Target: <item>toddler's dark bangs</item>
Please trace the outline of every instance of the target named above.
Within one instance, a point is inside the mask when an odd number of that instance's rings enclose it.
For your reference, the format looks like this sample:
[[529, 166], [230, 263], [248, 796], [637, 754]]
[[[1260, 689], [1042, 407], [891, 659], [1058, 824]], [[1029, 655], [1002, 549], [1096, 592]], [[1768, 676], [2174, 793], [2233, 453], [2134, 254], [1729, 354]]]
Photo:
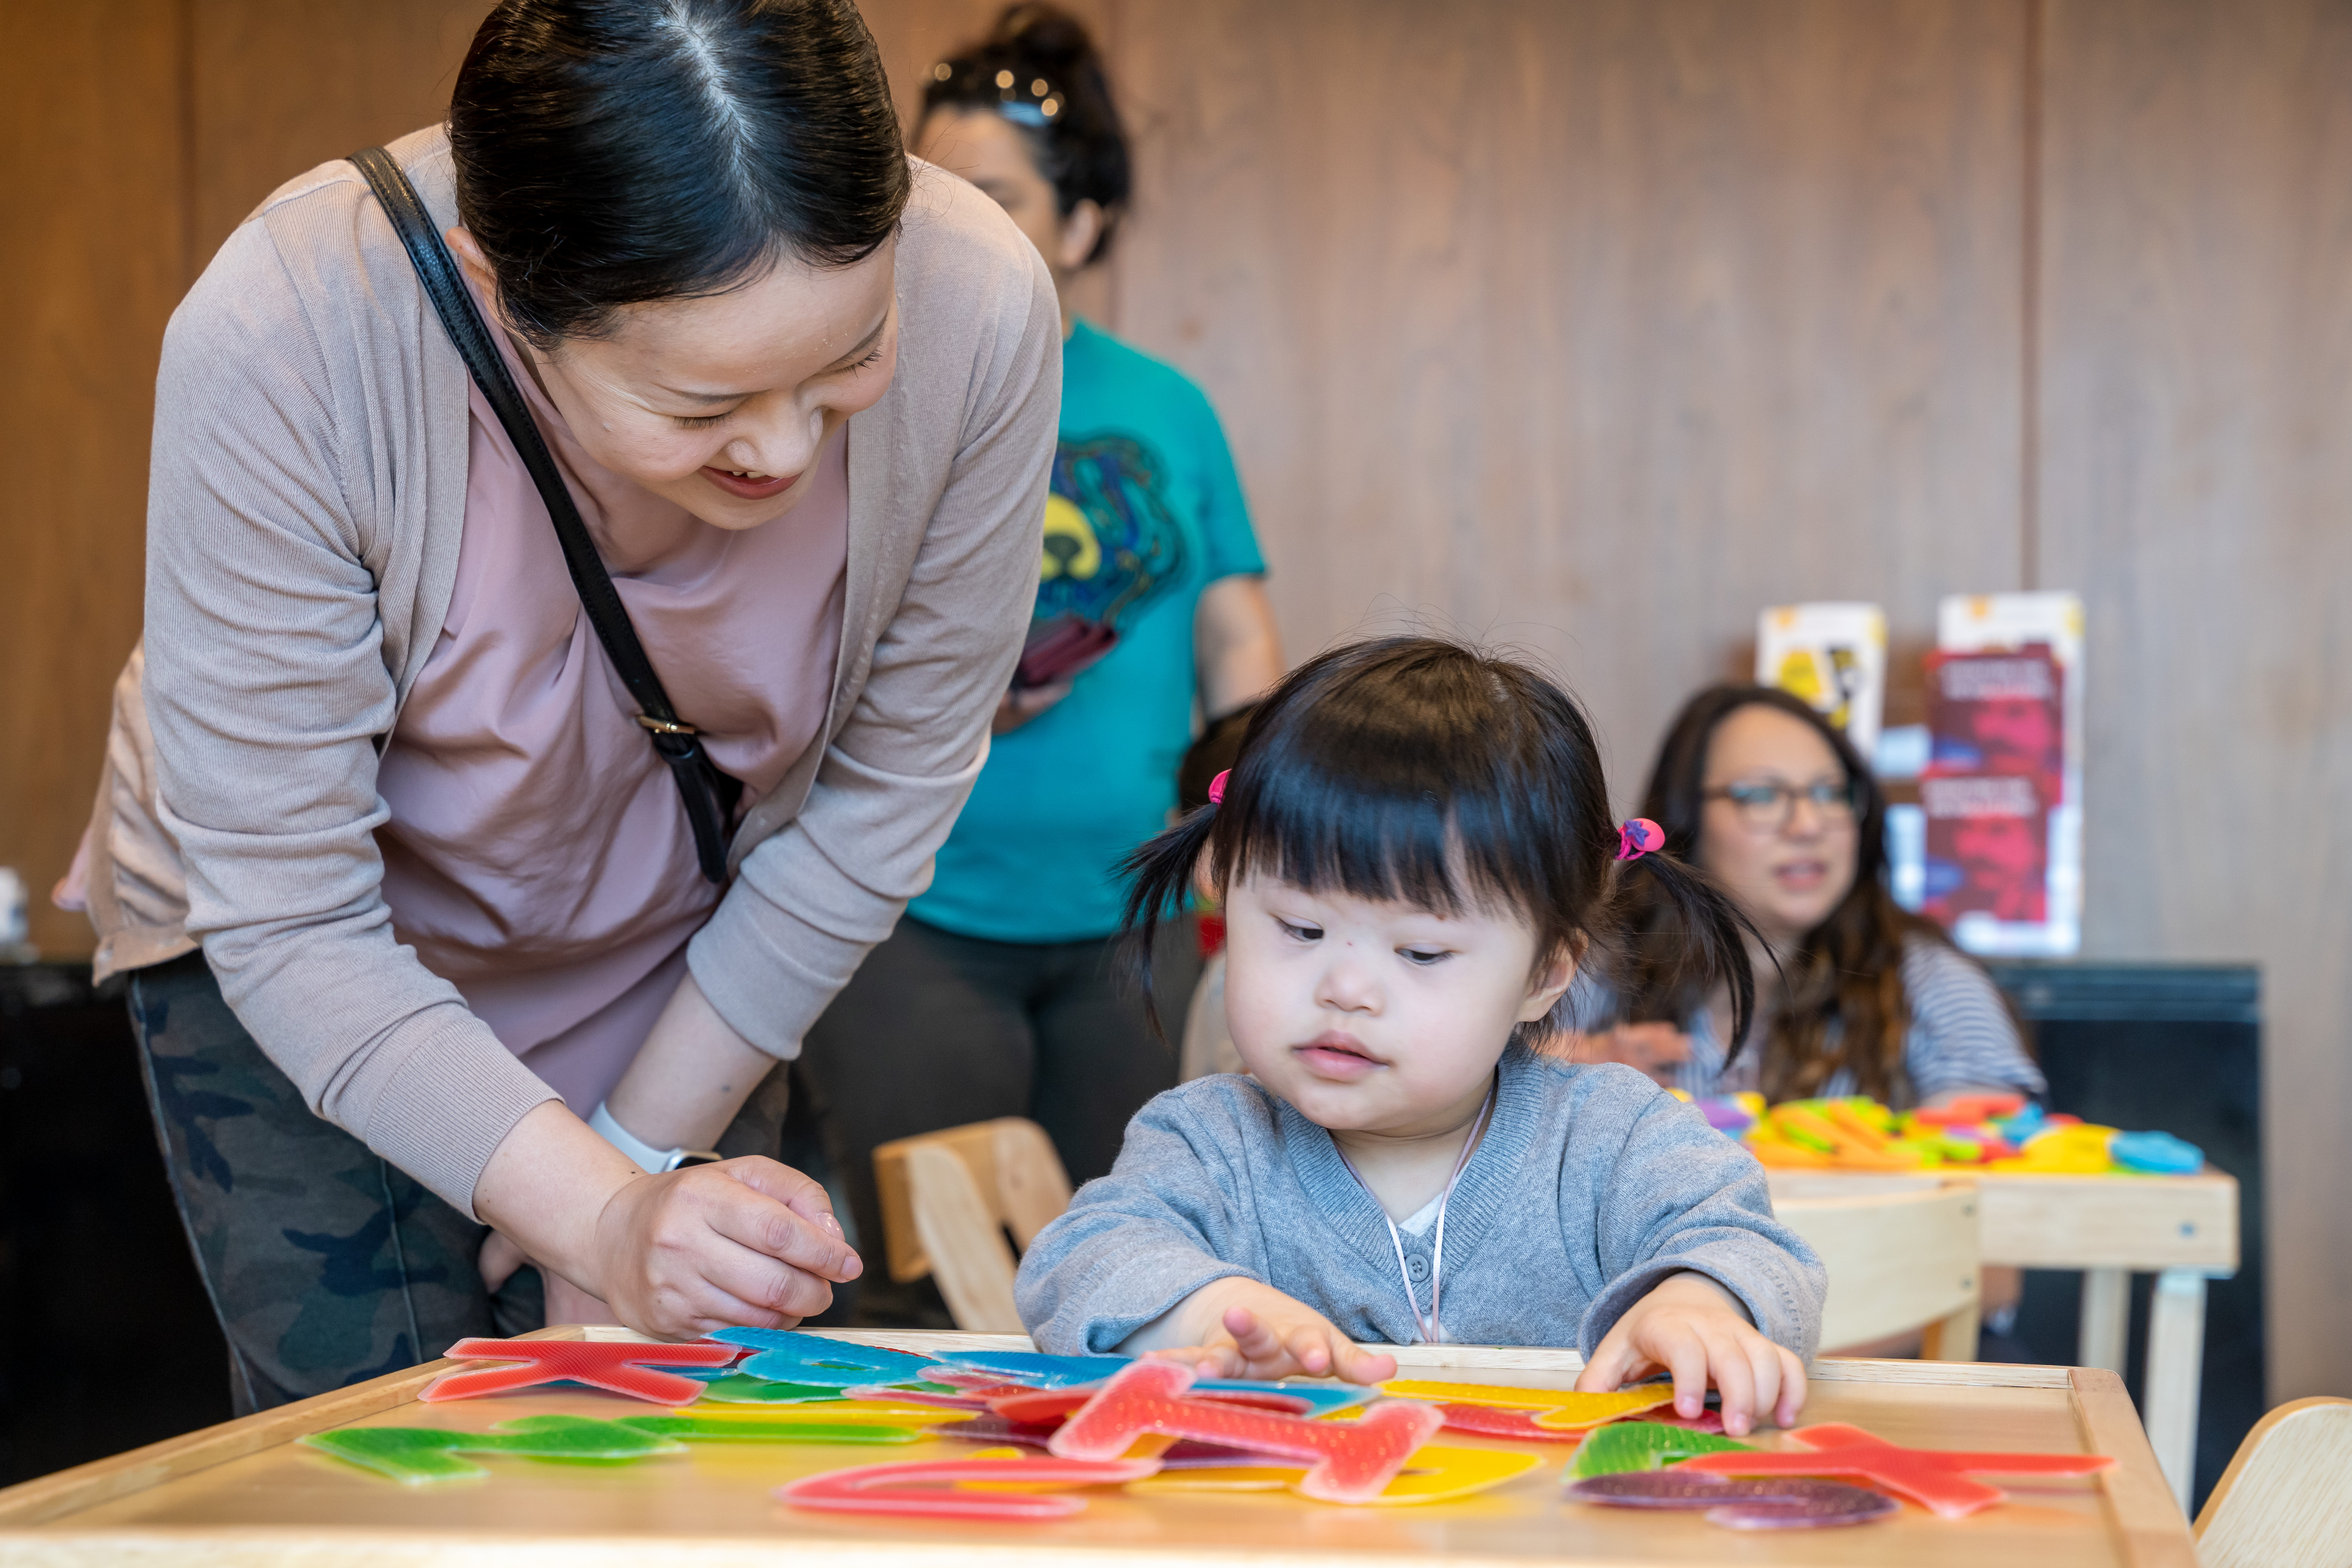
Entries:
[[1529, 858], [1526, 848], [1553, 836], [1534, 821], [1538, 793], [1509, 765], [1507, 737], [1463, 728], [1436, 747], [1424, 730], [1418, 746], [1386, 743], [1381, 727], [1310, 722], [1279, 737], [1249, 772], [1248, 788], [1228, 802], [1223, 875], [1237, 879], [1255, 868], [1311, 892], [1339, 891], [1368, 900], [1404, 901], [1456, 916], [1473, 908], [1503, 908], [1536, 921], [1550, 868]]

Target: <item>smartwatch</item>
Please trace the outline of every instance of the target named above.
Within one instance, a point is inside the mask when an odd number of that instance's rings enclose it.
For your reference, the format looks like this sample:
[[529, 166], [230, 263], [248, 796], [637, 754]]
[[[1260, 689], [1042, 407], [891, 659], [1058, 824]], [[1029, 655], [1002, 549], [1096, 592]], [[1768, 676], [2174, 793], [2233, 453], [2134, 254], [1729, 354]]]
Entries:
[[719, 1163], [725, 1157], [715, 1151], [680, 1148], [656, 1149], [633, 1135], [614, 1118], [606, 1105], [600, 1103], [588, 1121], [588, 1126], [648, 1173], [661, 1173], [693, 1165]]

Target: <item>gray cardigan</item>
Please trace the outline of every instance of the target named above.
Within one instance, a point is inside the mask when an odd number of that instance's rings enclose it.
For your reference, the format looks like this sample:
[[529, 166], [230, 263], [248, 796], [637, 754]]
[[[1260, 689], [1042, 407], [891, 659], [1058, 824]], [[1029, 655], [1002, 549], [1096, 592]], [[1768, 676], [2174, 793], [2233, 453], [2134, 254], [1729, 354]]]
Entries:
[[[231, 236], [171, 320], [159, 375], [150, 499], [143, 705], [117, 700], [117, 724], [152, 727], [111, 742], [90, 867], [106, 950], [149, 963], [199, 940], [236, 1015], [311, 1106], [465, 1211], [489, 1153], [549, 1090], [396, 936], [379, 886], [377, 752], [442, 628], [462, 540], [468, 442], [467, 373], [423, 297], [404, 250], [352, 164], [336, 161], [280, 187]], [[882, 401], [848, 422], [849, 541], [841, 647], [826, 723], [776, 790], [751, 805], [731, 847], [738, 876], [688, 952], [691, 972], [721, 1016], [751, 1043], [782, 1058], [917, 891], [986, 753], [988, 727], [1030, 616], [1059, 403], [1061, 318], [1043, 262], [993, 201], [919, 162], [895, 256], [900, 330], [896, 376]], [[439, 225], [454, 225], [454, 173], [446, 132], [436, 126], [392, 145]]]
[[[1809, 1361], [1817, 1347], [1825, 1272], [1807, 1245], [1773, 1217], [1761, 1168], [1747, 1152], [1643, 1076], [1623, 1066], [1568, 1066], [1512, 1047], [1503, 1056], [1493, 1123], [1462, 1173], [1445, 1215], [1442, 1332], [1450, 1342], [1579, 1347], [1587, 1355], [1633, 1302], [1672, 1272], [1697, 1271], [1730, 1289], [1766, 1335]], [[1245, 1076], [1202, 1078], [1155, 1098], [1134, 1118], [1112, 1174], [1087, 1184], [1024, 1256], [1015, 1289], [1020, 1310], [1042, 1351], [1103, 1354], [1209, 1281], [1234, 1275], [1255, 1279], [1316, 1308], [1357, 1341], [1411, 1343], [1418, 1337], [1383, 1212], [1344, 1165], [1329, 1134]], [[1402, 1239], [1420, 1304], [1426, 1310], [1433, 1228]]]

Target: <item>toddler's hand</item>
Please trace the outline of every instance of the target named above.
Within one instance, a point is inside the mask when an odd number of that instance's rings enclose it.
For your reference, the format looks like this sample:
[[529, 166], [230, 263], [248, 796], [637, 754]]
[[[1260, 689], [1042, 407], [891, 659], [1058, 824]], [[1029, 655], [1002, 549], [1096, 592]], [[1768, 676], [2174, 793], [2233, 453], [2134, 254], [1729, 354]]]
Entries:
[[1228, 1277], [1201, 1289], [1152, 1327], [1154, 1331], [1131, 1338], [1125, 1348], [1190, 1365], [1208, 1377], [1273, 1380], [1297, 1375], [1331, 1377], [1361, 1384], [1376, 1384], [1396, 1375], [1395, 1359], [1360, 1349], [1327, 1319], [1298, 1301], [1255, 1281]]
[[1670, 1276], [1625, 1312], [1601, 1342], [1576, 1385], [1580, 1392], [1607, 1392], [1662, 1368], [1674, 1377], [1675, 1414], [1689, 1419], [1699, 1415], [1709, 1383], [1720, 1392], [1724, 1426], [1730, 1436], [1744, 1436], [1768, 1415], [1775, 1426], [1791, 1426], [1807, 1396], [1804, 1370], [1798, 1358], [1755, 1330], [1734, 1297], [1711, 1279], [1693, 1272]]

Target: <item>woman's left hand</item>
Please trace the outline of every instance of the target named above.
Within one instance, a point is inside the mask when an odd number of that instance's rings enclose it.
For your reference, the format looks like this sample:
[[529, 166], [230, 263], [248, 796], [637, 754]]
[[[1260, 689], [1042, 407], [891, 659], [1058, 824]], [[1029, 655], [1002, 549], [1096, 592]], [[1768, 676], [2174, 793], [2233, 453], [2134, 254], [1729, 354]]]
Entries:
[[1701, 1413], [1709, 1384], [1719, 1390], [1724, 1427], [1730, 1436], [1743, 1436], [1766, 1418], [1783, 1428], [1793, 1425], [1806, 1397], [1805, 1368], [1796, 1356], [1759, 1332], [1731, 1293], [1705, 1275], [1686, 1272], [1668, 1277], [1626, 1311], [1604, 1338], [1575, 1384], [1580, 1392], [1609, 1392], [1659, 1369], [1672, 1373], [1676, 1415], [1690, 1420]]

